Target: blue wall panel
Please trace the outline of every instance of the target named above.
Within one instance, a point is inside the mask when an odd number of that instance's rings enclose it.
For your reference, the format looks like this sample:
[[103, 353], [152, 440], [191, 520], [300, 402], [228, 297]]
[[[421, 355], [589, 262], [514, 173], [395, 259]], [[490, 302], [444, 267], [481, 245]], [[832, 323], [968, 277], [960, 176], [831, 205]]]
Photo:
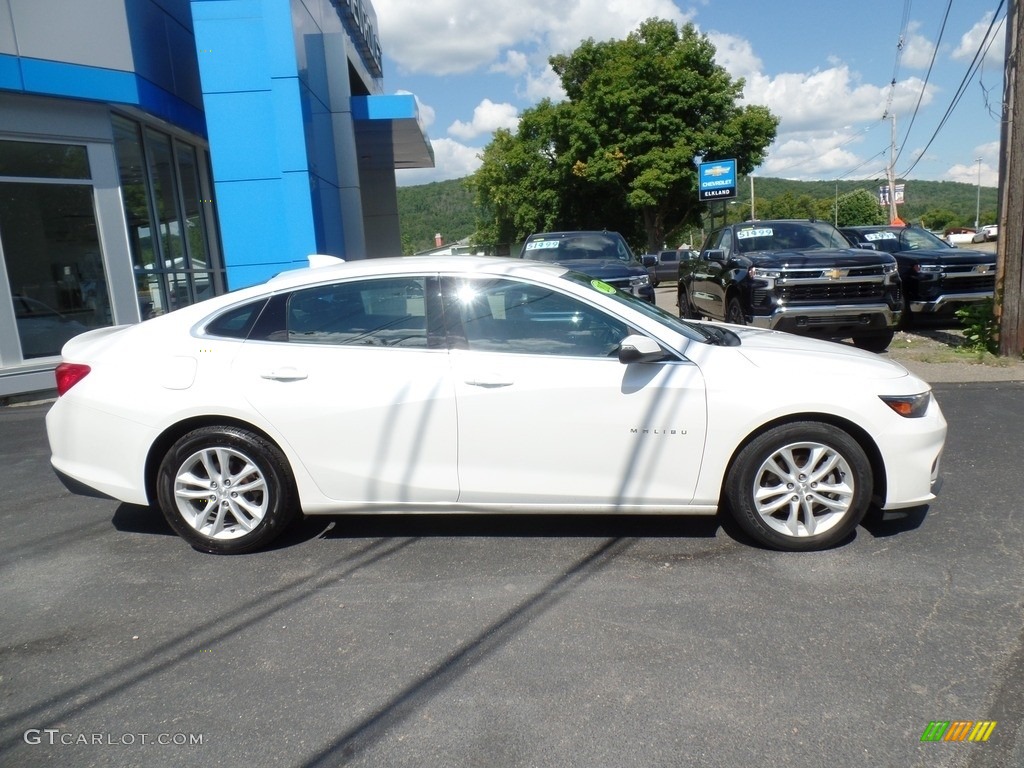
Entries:
[[0, 54], [0, 89], [6, 89], [16, 91], [24, 91], [24, 83], [21, 72], [20, 59], [16, 57], [8, 55]]

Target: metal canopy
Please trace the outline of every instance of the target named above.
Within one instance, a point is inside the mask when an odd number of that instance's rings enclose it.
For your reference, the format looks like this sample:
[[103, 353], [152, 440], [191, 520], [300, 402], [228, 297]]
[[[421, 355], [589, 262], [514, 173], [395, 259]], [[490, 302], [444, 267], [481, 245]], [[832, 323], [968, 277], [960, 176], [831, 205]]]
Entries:
[[387, 167], [397, 169], [434, 167], [434, 152], [419, 116], [415, 98], [412, 94], [354, 96], [351, 100], [357, 146], [361, 165], [380, 168]]

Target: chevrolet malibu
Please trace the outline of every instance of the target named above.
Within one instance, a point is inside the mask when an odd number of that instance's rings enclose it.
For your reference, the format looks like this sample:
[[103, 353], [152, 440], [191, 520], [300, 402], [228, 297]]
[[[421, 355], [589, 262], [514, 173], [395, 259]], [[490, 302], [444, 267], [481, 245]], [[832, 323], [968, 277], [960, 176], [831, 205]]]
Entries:
[[889, 510], [927, 504], [937, 490], [946, 423], [928, 385], [896, 363], [853, 347], [757, 328], [682, 320], [593, 277], [530, 261], [468, 257], [413, 257], [340, 263], [283, 273], [264, 284], [219, 296], [136, 325], [92, 330], [67, 342], [56, 374], [59, 396], [46, 417], [53, 469], [71, 491], [159, 508], [172, 528], [194, 548], [209, 553], [243, 553], [267, 545], [299, 515], [362, 513], [487, 513], [730, 514], [755, 543], [778, 550], [811, 550], [833, 546], [848, 537], [870, 507]]

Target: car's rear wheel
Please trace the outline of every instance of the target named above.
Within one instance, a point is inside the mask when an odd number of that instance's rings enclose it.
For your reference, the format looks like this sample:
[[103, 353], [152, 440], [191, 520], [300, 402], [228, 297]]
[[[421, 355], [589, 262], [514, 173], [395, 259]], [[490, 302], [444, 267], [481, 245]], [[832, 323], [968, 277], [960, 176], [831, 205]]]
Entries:
[[212, 426], [197, 429], [180, 438], [168, 451], [161, 462], [157, 478], [157, 494], [160, 507], [170, 526], [196, 549], [213, 554], [237, 554], [252, 551], [266, 545], [284, 530], [298, 513], [293, 481], [286, 459], [278, 448], [263, 437], [244, 429], [227, 426]]
[[818, 422], [799, 422], [774, 428], [756, 437], [741, 450], [734, 462], [724, 488], [727, 504], [738, 525], [757, 542], [774, 549], [796, 551], [816, 550], [832, 546], [844, 540], [863, 518], [869, 506], [872, 486], [871, 465], [862, 447], [847, 433], [835, 426]]
[[857, 347], [870, 352], [879, 353], [883, 352], [888, 348], [892, 341], [896, 332], [891, 329], [886, 331], [875, 333], [856, 336], [852, 338], [853, 344]]

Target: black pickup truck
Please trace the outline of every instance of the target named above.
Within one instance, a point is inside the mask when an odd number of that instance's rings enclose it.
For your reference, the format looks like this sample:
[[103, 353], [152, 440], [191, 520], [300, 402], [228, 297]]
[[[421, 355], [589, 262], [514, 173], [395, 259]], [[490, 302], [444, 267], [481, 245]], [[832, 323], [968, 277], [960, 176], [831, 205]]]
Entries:
[[655, 302], [655, 293], [647, 267], [637, 258], [621, 234], [611, 231], [561, 231], [531, 234], [526, 240], [519, 255], [522, 258], [557, 264], [603, 281], [651, 303]]
[[890, 253], [895, 257], [899, 267], [906, 307], [903, 318], [905, 325], [922, 324], [957, 326], [956, 311], [963, 307], [991, 300], [994, 295], [996, 272], [996, 253], [955, 247], [922, 228], [902, 226], [856, 226], [842, 229], [843, 233], [854, 243]]
[[851, 339], [856, 346], [879, 353], [887, 348], [901, 319], [904, 306], [896, 259], [884, 251], [855, 247], [840, 231], [827, 222], [808, 220], [759, 220], [730, 224], [709, 234], [696, 259], [680, 265], [678, 303], [680, 317], [712, 319], [834, 339]]

